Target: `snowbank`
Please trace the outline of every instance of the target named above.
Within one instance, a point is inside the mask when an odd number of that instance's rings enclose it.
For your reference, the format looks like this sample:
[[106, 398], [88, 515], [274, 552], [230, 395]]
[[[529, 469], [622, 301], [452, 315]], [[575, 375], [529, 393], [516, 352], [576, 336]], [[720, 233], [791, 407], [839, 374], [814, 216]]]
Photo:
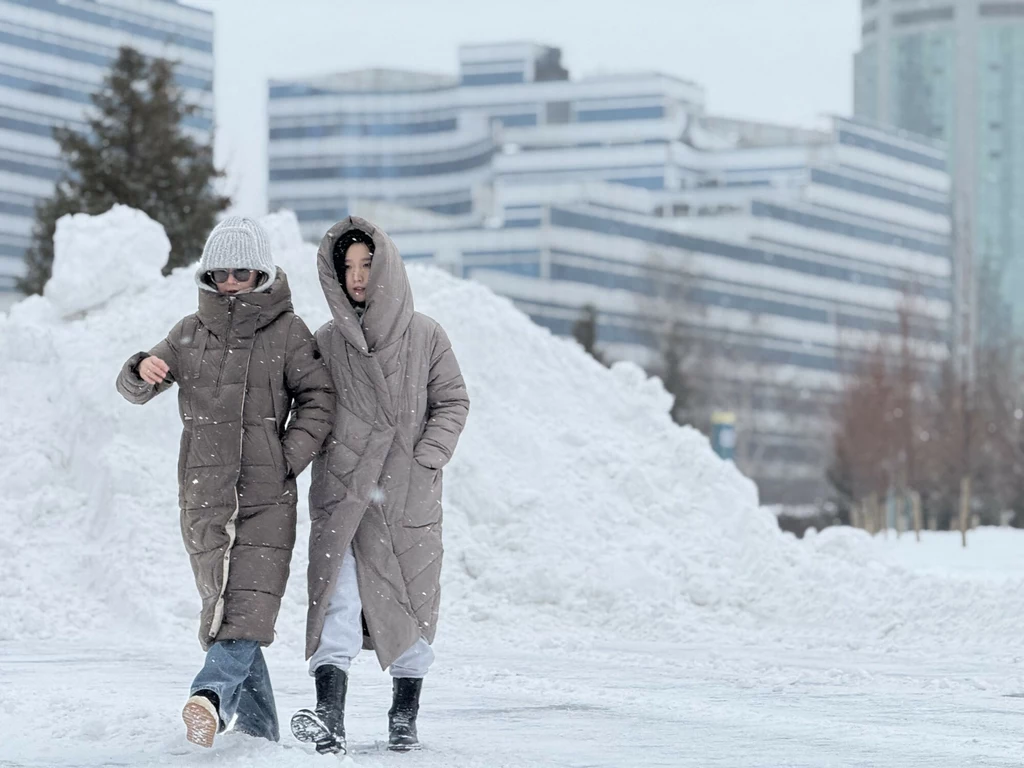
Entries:
[[66, 316], [102, 305], [111, 298], [125, 292], [138, 292], [158, 279], [170, 253], [170, 243], [162, 227], [142, 212], [123, 205], [115, 205], [106, 213], [96, 216], [84, 214], [67, 215], [58, 220], [54, 238], [54, 261], [52, 277], [45, 286], [44, 294], [62, 315]]
[[[496, 633], [523, 643], [549, 643], [555, 628], [568, 634], [680, 640], [731, 627], [728, 637], [746, 643], [800, 637], [810, 644], [991, 642], [1020, 646], [1024, 639], [1024, 579], [997, 585], [918, 575], [892, 566], [863, 532], [833, 529], [799, 543], [779, 532], [772, 514], [758, 507], [755, 487], [730, 465], [717, 459], [700, 433], [673, 425], [667, 414], [668, 398], [660, 384], [629, 363], [605, 370], [571, 342], [553, 336], [485, 288], [430, 268], [409, 267], [418, 309], [442, 322], [460, 359], [473, 402], [468, 428], [445, 478], [445, 563], [440, 636]], [[0, 446], [0, 589], [5, 613], [0, 639], [72, 637], [76, 634], [131, 630], [135, 638], [191, 640], [198, 604], [177, 526], [175, 470], [179, 428], [174, 396], [167, 395], [142, 408], [128, 405], [114, 392], [113, 379], [126, 356], [155, 344], [197, 301], [190, 268], [151, 278], [76, 319], [62, 320], [69, 307], [95, 306], [90, 284], [79, 282], [56, 303], [51, 294], [20, 302], [0, 324], [0, 428], [7, 437]], [[313, 328], [328, 318], [315, 273], [315, 247], [302, 242], [292, 213], [267, 217], [276, 260], [289, 273], [296, 309]], [[74, 255], [63, 248], [57, 254], [87, 265], [108, 257], [112, 243], [149, 243], [153, 252], [131, 254], [153, 265], [166, 255], [146, 222], [123, 214], [94, 218]], [[305, 553], [300, 545], [278, 631], [284, 644], [300, 647], [303, 632]]]

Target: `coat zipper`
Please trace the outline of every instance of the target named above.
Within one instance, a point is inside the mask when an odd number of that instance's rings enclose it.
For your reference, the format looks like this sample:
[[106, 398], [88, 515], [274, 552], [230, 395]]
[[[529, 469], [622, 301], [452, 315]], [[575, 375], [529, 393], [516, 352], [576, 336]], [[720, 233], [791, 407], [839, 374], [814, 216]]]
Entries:
[[223, 622], [225, 604], [224, 597], [230, 570], [230, 557], [236, 537], [236, 522], [239, 510], [239, 500], [236, 480], [234, 491], [235, 501], [234, 510], [225, 527], [229, 540], [223, 559], [223, 573], [222, 584], [219, 594], [209, 632], [209, 638], [215, 639]]
[[229, 348], [229, 344], [233, 330], [233, 313], [235, 305], [235, 296], [228, 297], [229, 306], [228, 329], [223, 348], [222, 357], [218, 370], [215, 388], [216, 397], [220, 395], [221, 382], [224, 369]]
[[[240, 478], [242, 457], [242, 446], [244, 442], [244, 407], [247, 394], [247, 385], [252, 355], [252, 348], [250, 353], [242, 383], [242, 396], [239, 416], [240, 420], [239, 461], [234, 487], [235, 508], [225, 527], [229, 540], [223, 559], [223, 575], [222, 582], [209, 632], [209, 637], [214, 640], [223, 622], [225, 604], [224, 600], [230, 569], [230, 557], [236, 538], [236, 523], [240, 507], [238, 484]], [[234, 300], [232, 296], [229, 312], [234, 309]], [[259, 331], [254, 328], [253, 348], [255, 345], [255, 333]], [[233, 325], [229, 326], [228, 339], [230, 337]], [[258, 327], [259, 313], [255, 321]], [[219, 392], [219, 374], [217, 387]]]

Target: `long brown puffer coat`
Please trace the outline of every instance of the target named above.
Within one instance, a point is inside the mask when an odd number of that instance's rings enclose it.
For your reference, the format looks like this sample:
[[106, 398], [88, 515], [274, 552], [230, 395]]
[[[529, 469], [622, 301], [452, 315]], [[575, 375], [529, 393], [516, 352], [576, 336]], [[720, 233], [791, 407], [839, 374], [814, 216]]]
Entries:
[[[230, 296], [200, 289], [198, 312], [181, 320], [155, 348], [129, 357], [117, 380], [117, 390], [131, 403], [144, 404], [176, 382], [179, 386], [179, 409], [183, 424], [178, 469], [181, 530], [202, 602], [199, 637], [204, 650], [217, 640], [244, 639], [270, 644], [289, 572], [296, 527], [296, 476], [307, 466], [332, 430], [335, 398], [330, 378], [308, 328], [292, 311], [291, 294], [284, 271], [279, 270], [270, 290]], [[166, 361], [171, 373], [160, 386], [149, 385], [138, 376], [138, 363], [151, 354]]]
[[[363, 647], [375, 649], [381, 668], [386, 668], [421, 636], [432, 643], [438, 615], [442, 553], [442, 470], [452, 456], [469, 411], [469, 397], [448, 337], [437, 322], [414, 311], [411, 289], [397, 247], [383, 231], [362, 219], [351, 217], [333, 226], [322, 240], [318, 255], [318, 272], [333, 320], [317, 331], [316, 341], [328, 364], [337, 394], [338, 415], [333, 433], [314, 462], [310, 495], [311, 530], [306, 658], [316, 650], [342, 559], [350, 541], [353, 545], [366, 630]], [[338, 279], [332, 256], [334, 244], [349, 229], [360, 229], [373, 237], [374, 253], [366, 297], [366, 310], [360, 322]]]

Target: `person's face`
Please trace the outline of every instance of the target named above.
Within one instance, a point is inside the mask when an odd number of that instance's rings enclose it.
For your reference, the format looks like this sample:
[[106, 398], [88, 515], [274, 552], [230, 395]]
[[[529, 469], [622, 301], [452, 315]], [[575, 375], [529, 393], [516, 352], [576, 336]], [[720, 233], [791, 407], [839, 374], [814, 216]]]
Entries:
[[[251, 291], [255, 286], [259, 274], [258, 270], [215, 270], [211, 272], [211, 276], [219, 293], [231, 295]], [[244, 273], [248, 271], [248, 277], [241, 281], [237, 279], [236, 272]], [[226, 279], [221, 282], [217, 279], [225, 276], [226, 272]]]
[[346, 291], [353, 301], [357, 303], [364, 303], [366, 299], [366, 289], [368, 284], [372, 257], [367, 246], [361, 243], [355, 243], [348, 248], [344, 259], [345, 269], [344, 279]]

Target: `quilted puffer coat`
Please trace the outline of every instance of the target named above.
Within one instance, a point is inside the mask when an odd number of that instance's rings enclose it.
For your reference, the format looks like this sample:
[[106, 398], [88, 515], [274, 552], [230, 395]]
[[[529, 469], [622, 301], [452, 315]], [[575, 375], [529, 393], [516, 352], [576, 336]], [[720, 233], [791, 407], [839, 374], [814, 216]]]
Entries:
[[[151, 352], [138, 352], [125, 363], [117, 380], [117, 390], [132, 403], [143, 404], [178, 382], [179, 410], [184, 427], [180, 445], [178, 471], [181, 532], [202, 601], [199, 637], [204, 650], [217, 640], [246, 639], [269, 645], [285, 588], [296, 534], [296, 476], [307, 466], [330, 433], [333, 423], [335, 397], [329, 376], [308, 327], [292, 311], [291, 295], [284, 272], [280, 270], [268, 291], [229, 296], [200, 289], [198, 312], [181, 320]], [[150, 354], [163, 359], [171, 372], [158, 387], [139, 378], [138, 364]]]
[[[383, 669], [421, 637], [432, 643], [438, 615], [442, 553], [442, 470], [451, 458], [468, 416], [469, 400], [464, 381], [447, 335], [436, 321], [414, 311], [412, 293], [399, 252], [386, 233], [363, 219], [350, 217], [333, 226], [323, 238], [318, 255], [319, 276], [333, 319], [316, 332], [317, 345], [327, 362], [337, 395], [337, 418], [332, 435], [314, 461], [310, 494], [311, 534], [308, 578], [307, 659], [316, 650], [342, 559], [351, 541], [354, 549], [365, 627], [364, 647], [374, 649]], [[373, 237], [374, 253], [366, 295], [366, 308], [360, 320], [339, 281], [332, 256], [335, 241], [354, 227]]]

